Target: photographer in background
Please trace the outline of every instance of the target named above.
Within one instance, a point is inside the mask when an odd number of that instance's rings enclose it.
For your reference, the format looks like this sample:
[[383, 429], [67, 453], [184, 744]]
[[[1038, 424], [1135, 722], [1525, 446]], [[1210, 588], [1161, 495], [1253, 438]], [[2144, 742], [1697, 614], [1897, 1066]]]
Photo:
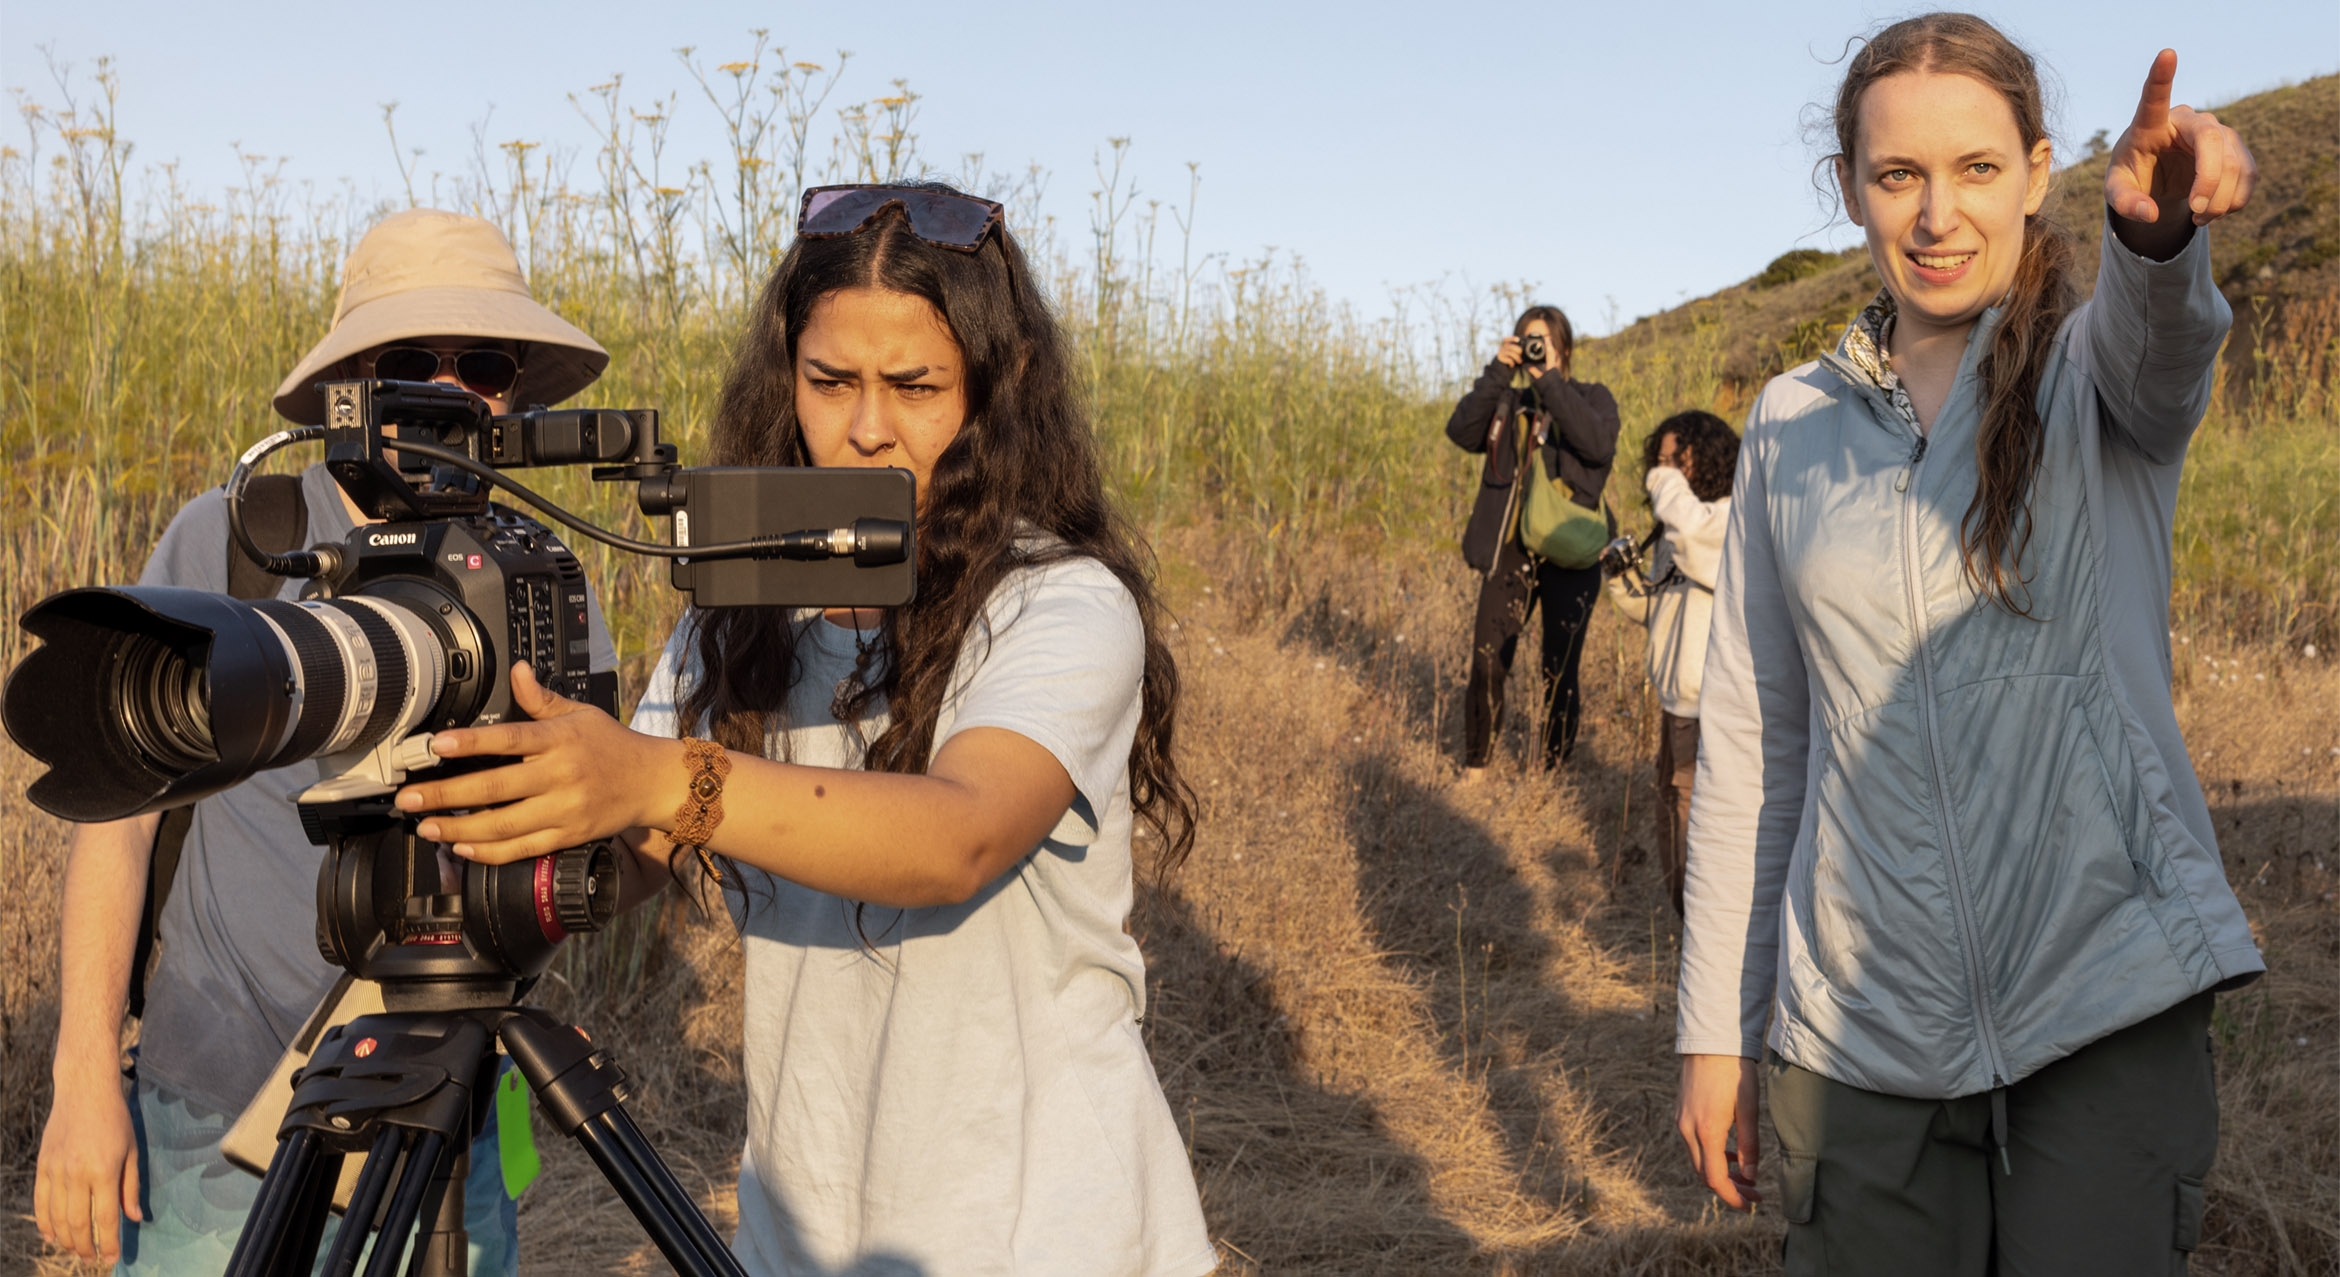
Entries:
[[1466, 699], [1463, 781], [1470, 784], [1483, 776], [1501, 719], [1504, 685], [1528, 616], [1540, 604], [1544, 611], [1541, 663], [1548, 698], [1540, 752], [1547, 768], [1565, 761], [1573, 747], [1580, 715], [1578, 671], [1584, 635], [1602, 576], [1595, 560], [1560, 565], [1530, 552], [1519, 538], [1520, 511], [1528, 495], [1531, 455], [1517, 445], [1525, 437], [1542, 455], [1544, 476], [1584, 511], [1597, 511], [1615, 452], [1620, 416], [1607, 387], [1570, 379], [1573, 329], [1558, 308], [1539, 305], [1526, 310], [1471, 389], [1460, 399], [1446, 427], [1449, 439], [1469, 452], [1486, 454], [1481, 488], [1463, 538], [1464, 557], [1483, 577], [1476, 609]]
[[[44, 1239], [86, 1260], [117, 1258], [119, 1273], [214, 1273], [225, 1269], [260, 1182], [221, 1157], [220, 1142], [339, 973], [319, 956], [312, 921], [321, 850], [309, 842], [289, 794], [318, 778], [306, 761], [200, 801], [165, 834], [178, 840], [175, 874], [156, 852], [162, 813], [73, 829], [61, 911], [61, 1009], [51, 1107], [38, 1160], [34, 1213]], [[594, 380], [609, 359], [601, 346], [533, 300], [505, 237], [487, 221], [434, 210], [407, 210], [380, 221], [349, 255], [333, 326], [276, 391], [275, 409], [294, 423], [324, 419], [316, 382], [354, 376], [461, 384], [494, 408], [562, 401]], [[234, 593], [239, 576], [222, 490], [213, 488], [186, 504], [151, 554], [138, 584]], [[265, 499], [248, 493], [245, 511], [257, 536], [272, 519], [295, 545], [342, 541], [365, 519], [318, 463]], [[492, 1117], [473, 1148], [465, 1199], [471, 1274], [510, 1273], [516, 1269], [515, 1209], [503, 1190]], [[121, 1044], [152, 866], [162, 903], [133, 1066], [132, 1102], [125, 1101]], [[613, 670], [616, 659], [596, 602], [590, 609], [594, 670]], [[295, 599], [302, 582], [285, 579], [276, 596]]]
[[1668, 417], [1653, 430], [1643, 445], [1644, 484], [1656, 525], [1639, 546], [1627, 539], [1614, 542], [1603, 558], [1611, 600], [1631, 619], [1646, 626], [1645, 658], [1649, 680], [1662, 707], [1655, 767], [1659, 840], [1669, 898], [1680, 917], [1687, 855], [1687, 822], [1698, 753], [1698, 699], [1739, 439], [1725, 422], [1711, 413], [1694, 410]]

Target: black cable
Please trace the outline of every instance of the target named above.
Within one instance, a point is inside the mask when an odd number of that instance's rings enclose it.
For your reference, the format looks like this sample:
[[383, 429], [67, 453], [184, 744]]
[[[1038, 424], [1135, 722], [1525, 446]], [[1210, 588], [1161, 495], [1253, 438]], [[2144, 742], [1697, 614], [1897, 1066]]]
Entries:
[[672, 546], [634, 540], [612, 533], [584, 521], [492, 467], [463, 454], [433, 445], [383, 437], [381, 447], [411, 453], [457, 467], [513, 494], [568, 527], [606, 545], [638, 555], [676, 559], [692, 559], [775, 556], [778, 552], [780, 537], [772, 537], [702, 546]]
[[311, 577], [325, 574], [336, 556], [329, 551], [299, 550], [279, 555], [262, 550], [252, 538], [243, 520], [243, 495], [257, 465], [265, 457], [289, 444], [325, 438], [323, 426], [301, 426], [272, 433], [241, 455], [224, 488], [230, 532], [240, 549], [272, 576]]
[[[562, 524], [598, 542], [636, 555], [674, 559], [703, 559], [782, 556], [782, 535], [703, 546], [674, 546], [635, 540], [604, 530], [567, 511], [535, 491], [464, 454], [429, 444], [384, 436], [380, 441], [381, 448], [422, 456], [465, 471], [515, 495]], [[324, 426], [301, 426], [273, 433], [245, 452], [233, 470], [224, 490], [231, 533], [241, 550], [273, 576], [312, 577], [330, 574], [339, 557], [332, 545], [275, 555], [261, 549], [251, 536], [243, 520], [242, 495], [259, 461], [289, 444], [325, 438]]]

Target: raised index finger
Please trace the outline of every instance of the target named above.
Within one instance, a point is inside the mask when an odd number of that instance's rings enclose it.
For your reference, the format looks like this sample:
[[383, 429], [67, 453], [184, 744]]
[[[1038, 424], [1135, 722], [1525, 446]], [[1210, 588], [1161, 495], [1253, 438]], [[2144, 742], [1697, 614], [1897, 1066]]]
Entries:
[[2178, 57], [2174, 50], [2165, 48], [2158, 53], [2149, 70], [2133, 120], [2134, 127], [2141, 132], [2157, 132], [2166, 129]]

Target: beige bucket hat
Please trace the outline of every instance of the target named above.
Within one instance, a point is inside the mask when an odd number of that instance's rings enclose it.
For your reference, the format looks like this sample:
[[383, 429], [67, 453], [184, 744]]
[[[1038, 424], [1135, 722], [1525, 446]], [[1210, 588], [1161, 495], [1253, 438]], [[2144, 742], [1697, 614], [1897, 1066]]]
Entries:
[[323, 422], [324, 406], [314, 384], [341, 375], [355, 375], [354, 357], [375, 346], [433, 336], [474, 336], [521, 342], [521, 375], [511, 397], [512, 406], [558, 403], [581, 390], [605, 369], [610, 355], [593, 339], [534, 300], [508, 241], [491, 222], [442, 210], [412, 209], [387, 216], [367, 232], [347, 259], [333, 326], [277, 390], [273, 403], [280, 415], [303, 425]]

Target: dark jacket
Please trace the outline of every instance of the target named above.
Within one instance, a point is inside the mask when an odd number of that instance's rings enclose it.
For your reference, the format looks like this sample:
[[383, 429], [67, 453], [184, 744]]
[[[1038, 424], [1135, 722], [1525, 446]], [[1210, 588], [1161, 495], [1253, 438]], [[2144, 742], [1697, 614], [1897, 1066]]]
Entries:
[[[1511, 502], [1511, 488], [1522, 467], [1512, 436], [1522, 394], [1510, 387], [1514, 369], [1493, 360], [1458, 403], [1445, 429], [1450, 440], [1467, 451], [1486, 455], [1480, 490], [1462, 541], [1467, 564], [1483, 571], [1493, 562], [1498, 545], [1507, 532], [1504, 515]], [[1561, 482], [1577, 505], [1596, 510], [1614, 459], [1620, 422], [1614, 397], [1604, 385], [1571, 380], [1551, 369], [1536, 379], [1535, 386], [1549, 420], [1543, 452], [1547, 472]]]

